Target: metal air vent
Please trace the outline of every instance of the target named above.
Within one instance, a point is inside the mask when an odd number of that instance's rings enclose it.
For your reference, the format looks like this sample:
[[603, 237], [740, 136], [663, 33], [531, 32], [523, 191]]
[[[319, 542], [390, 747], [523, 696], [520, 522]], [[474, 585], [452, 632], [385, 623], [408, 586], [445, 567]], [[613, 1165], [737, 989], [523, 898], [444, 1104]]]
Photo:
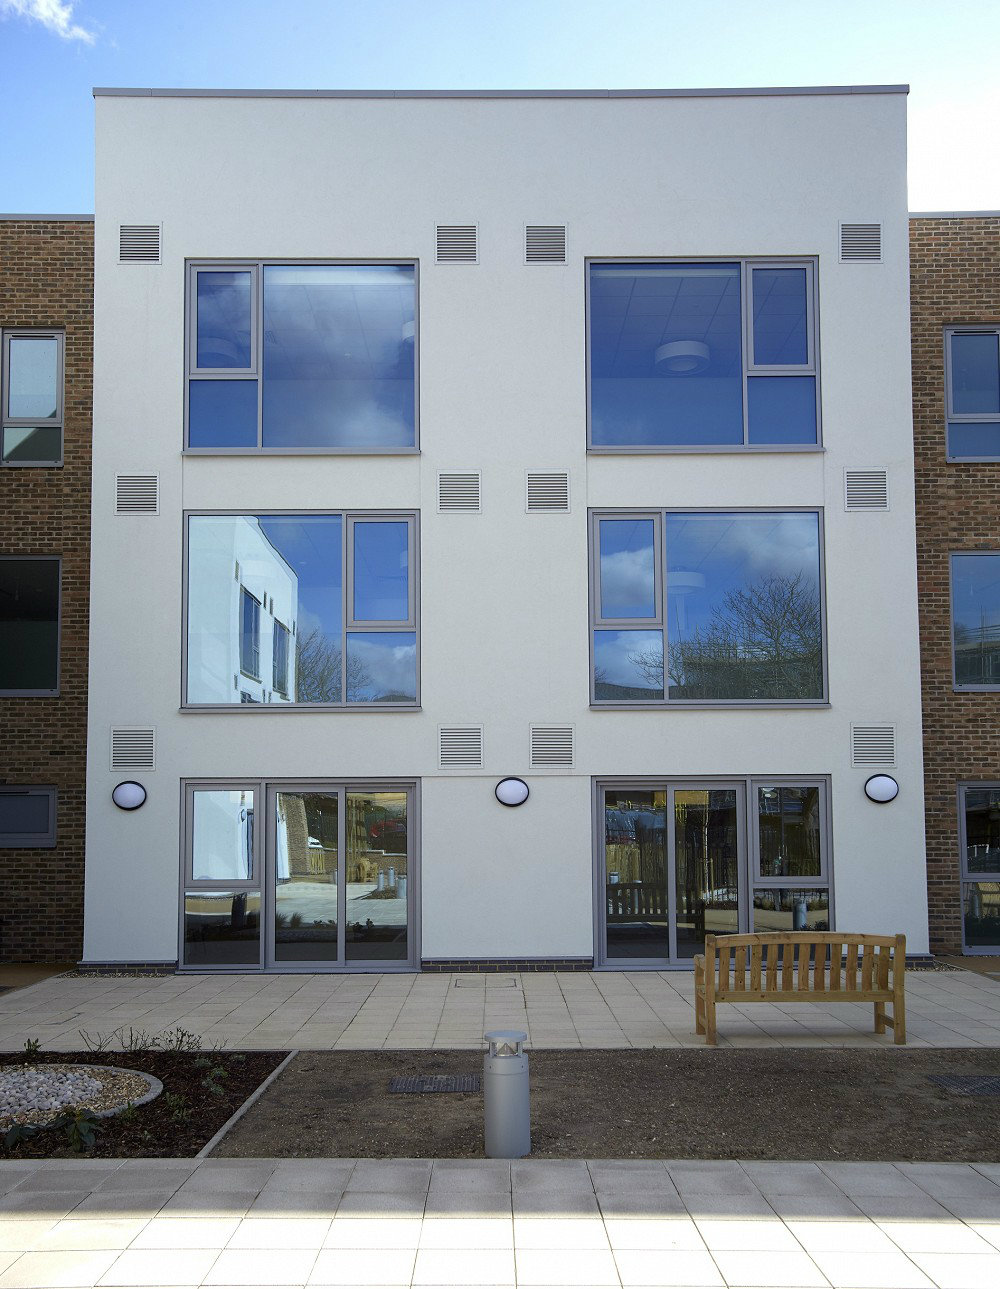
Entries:
[[569, 485], [569, 475], [565, 472], [541, 473], [528, 471], [526, 475], [526, 509], [528, 513], [568, 512], [570, 508]]
[[158, 514], [158, 475], [115, 475], [116, 508], [116, 514]]
[[526, 264], [551, 263], [566, 263], [566, 225], [527, 225], [525, 229], [525, 260]]
[[110, 769], [118, 771], [150, 771], [155, 769], [155, 729], [150, 727], [114, 727], [111, 731], [111, 754]]
[[474, 727], [439, 727], [439, 764], [441, 768], [480, 768], [483, 764], [483, 726]]
[[478, 263], [478, 225], [436, 225], [436, 263]]
[[161, 225], [121, 225], [119, 232], [119, 262], [124, 263], [160, 263]]
[[887, 470], [882, 469], [864, 471], [847, 469], [845, 473], [845, 510], [850, 511], [885, 511], [889, 509]]
[[530, 763], [532, 767], [572, 767], [574, 758], [574, 730], [572, 726], [540, 726], [532, 725], [530, 729]]
[[840, 223], [840, 262], [882, 262], [882, 225], [878, 223]]
[[481, 508], [481, 474], [477, 472], [453, 472], [438, 474], [438, 511], [444, 513], [479, 512]]
[[852, 725], [852, 762], [853, 766], [893, 765], [895, 761], [895, 727], [891, 725]]

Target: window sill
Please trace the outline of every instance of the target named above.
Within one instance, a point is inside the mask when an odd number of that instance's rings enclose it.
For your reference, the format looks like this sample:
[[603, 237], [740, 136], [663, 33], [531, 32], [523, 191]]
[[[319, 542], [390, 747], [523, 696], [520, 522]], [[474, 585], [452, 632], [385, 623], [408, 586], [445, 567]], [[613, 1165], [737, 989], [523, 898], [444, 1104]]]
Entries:
[[421, 704], [392, 704], [382, 703], [328, 704], [255, 703], [235, 704], [213, 705], [181, 705], [177, 710], [183, 714], [272, 714], [281, 713], [310, 714], [314, 713], [329, 714], [352, 714], [372, 712], [385, 713], [411, 713], [422, 711]]
[[691, 700], [653, 701], [626, 703], [602, 703], [590, 702], [590, 711], [637, 711], [730, 710], [736, 711], [749, 710], [824, 710], [832, 708], [828, 700], [795, 701], [791, 700], [745, 700]]
[[587, 454], [597, 456], [642, 455], [697, 455], [706, 454], [715, 455], [726, 454], [740, 456], [751, 454], [812, 455], [825, 453], [825, 448], [823, 444], [801, 445], [754, 445], [733, 444], [729, 445], [617, 445], [613, 446], [599, 445], [588, 445]]
[[277, 447], [250, 448], [244, 447], [186, 447], [182, 449], [182, 457], [234, 457], [313, 456], [420, 456], [420, 448], [391, 446], [343, 447], [326, 446], [313, 448]]

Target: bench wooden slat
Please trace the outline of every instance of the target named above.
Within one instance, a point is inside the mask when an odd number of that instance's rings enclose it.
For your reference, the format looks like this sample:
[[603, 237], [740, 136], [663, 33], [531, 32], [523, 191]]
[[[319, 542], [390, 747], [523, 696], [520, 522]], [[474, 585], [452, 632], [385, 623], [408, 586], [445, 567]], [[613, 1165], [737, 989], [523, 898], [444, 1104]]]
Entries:
[[772, 944], [768, 946], [766, 977], [766, 989], [770, 992], [774, 992], [777, 988], [777, 971], [780, 945]]
[[751, 991], [759, 991], [761, 987], [762, 957], [763, 946], [759, 944], [751, 946], [750, 982], [749, 987]]
[[865, 945], [863, 949], [861, 979], [861, 991], [866, 992], [871, 990], [873, 986], [874, 950], [872, 945]]
[[741, 990], [745, 989], [746, 982], [745, 978], [746, 974], [746, 957], [745, 948], [737, 946], [734, 951], [734, 988]]
[[790, 990], [792, 987], [795, 950], [793, 945], [785, 941], [781, 946], [782, 950], [782, 990]]
[[830, 990], [834, 992], [839, 992], [841, 987], [841, 973], [842, 967], [841, 956], [841, 948], [840, 944], [833, 944], [831, 947], [830, 978]]
[[719, 953], [720, 960], [719, 965], [719, 974], [718, 976], [720, 989], [724, 990], [728, 988], [730, 969], [730, 961], [731, 951], [728, 946], [720, 948]]
[[813, 948], [812, 941], [801, 941], [798, 947], [797, 987], [800, 992], [808, 992], [809, 982], [809, 972], [810, 956]]
[[[810, 1000], [811, 994], [804, 1000], [800, 991], [796, 988], [788, 991], [780, 990], [773, 993], [762, 987], [759, 991], [742, 990], [744, 991], [730, 990], [726, 996], [717, 990], [715, 994], [716, 1001], [740, 1004], [744, 1002], [762, 1001], [801, 1002]], [[891, 1002], [893, 998], [892, 991], [873, 991], [870, 997], [866, 997], [864, 1001]]]
[[849, 942], [847, 946], [846, 965], [845, 992], [857, 992], [857, 970], [858, 950], [859, 946], [857, 942]]

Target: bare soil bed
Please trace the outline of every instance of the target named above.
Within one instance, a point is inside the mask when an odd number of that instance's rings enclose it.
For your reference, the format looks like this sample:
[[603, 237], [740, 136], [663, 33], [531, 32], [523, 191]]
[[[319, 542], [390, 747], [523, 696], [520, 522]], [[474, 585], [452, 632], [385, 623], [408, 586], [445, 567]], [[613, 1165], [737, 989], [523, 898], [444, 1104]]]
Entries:
[[[155, 1099], [126, 1113], [99, 1120], [95, 1144], [86, 1157], [190, 1157], [197, 1153], [284, 1058], [285, 1052], [177, 1051], [111, 1052], [88, 1052], [41, 1052], [26, 1059], [24, 1052], [0, 1053], [0, 1068], [23, 1064], [79, 1063], [125, 1067], [154, 1075], [164, 1086], [164, 1092]], [[49, 1128], [5, 1151], [0, 1132], [0, 1159], [23, 1159], [75, 1157], [64, 1131]]]
[[[919, 1050], [777, 1049], [534, 1051], [530, 1054], [533, 1158], [698, 1158], [1000, 1161], [1000, 1096], [965, 1096], [930, 1082], [928, 1074], [1000, 1075], [1000, 1051], [981, 1049]], [[301, 1053], [214, 1150], [215, 1157], [483, 1157], [483, 1095], [472, 1093], [393, 1094], [388, 1089], [391, 1077], [412, 1074], [468, 1074], [482, 1071], [482, 1055], [469, 1050], [427, 1053], [369, 1052]]]

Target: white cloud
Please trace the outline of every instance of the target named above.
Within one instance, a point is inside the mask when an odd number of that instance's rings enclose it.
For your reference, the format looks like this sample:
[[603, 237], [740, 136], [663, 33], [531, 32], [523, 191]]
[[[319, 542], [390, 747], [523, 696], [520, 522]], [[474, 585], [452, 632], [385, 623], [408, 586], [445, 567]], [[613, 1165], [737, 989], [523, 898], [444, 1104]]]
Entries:
[[19, 17], [39, 23], [49, 31], [63, 39], [71, 41], [76, 40], [92, 45], [95, 40], [94, 34], [73, 22], [73, 0], [65, 3], [60, 0], [0, 0], [0, 15]]

